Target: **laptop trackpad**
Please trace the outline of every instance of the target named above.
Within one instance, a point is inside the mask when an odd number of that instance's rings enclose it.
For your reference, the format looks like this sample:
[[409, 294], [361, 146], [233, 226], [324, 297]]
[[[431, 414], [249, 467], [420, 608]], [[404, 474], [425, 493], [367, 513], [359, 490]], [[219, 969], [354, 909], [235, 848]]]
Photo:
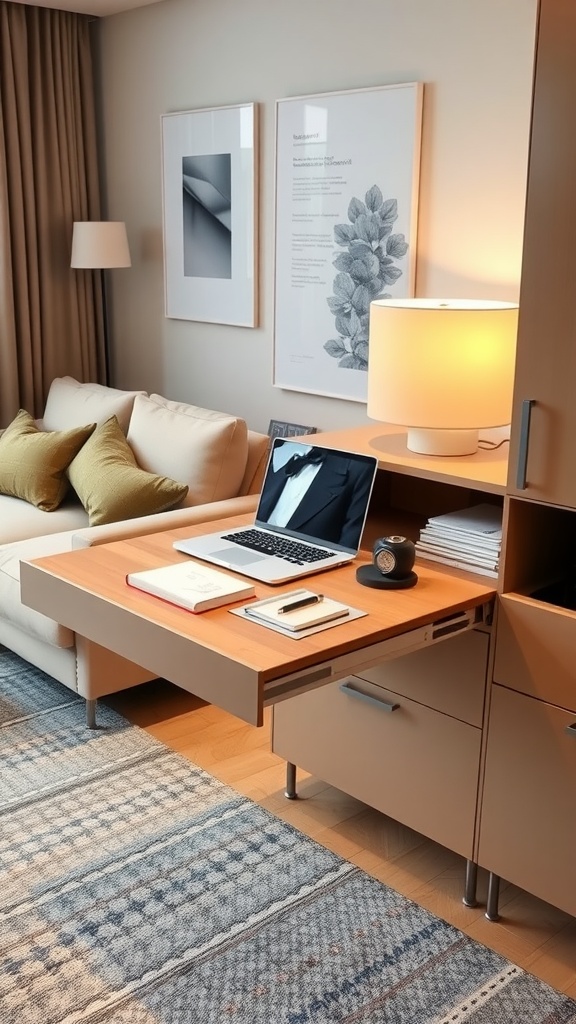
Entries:
[[240, 548], [237, 549], [231, 546], [220, 550], [210, 552], [211, 556], [222, 560], [229, 564], [241, 566], [257, 562], [269, 556], [259, 554], [253, 551]]

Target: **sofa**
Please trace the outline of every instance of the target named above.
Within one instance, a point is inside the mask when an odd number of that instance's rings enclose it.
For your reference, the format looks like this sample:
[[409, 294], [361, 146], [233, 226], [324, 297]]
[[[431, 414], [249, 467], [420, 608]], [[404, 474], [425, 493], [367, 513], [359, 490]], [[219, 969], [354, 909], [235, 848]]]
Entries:
[[23, 605], [20, 599], [20, 562], [55, 553], [255, 511], [269, 447], [268, 436], [249, 430], [244, 419], [138, 391], [126, 391], [63, 377], [52, 382], [42, 418], [35, 420], [24, 410], [0, 432], [0, 643], [86, 699], [88, 726], [95, 726], [96, 699], [152, 679], [150, 672], [85, 639], [58, 623]]

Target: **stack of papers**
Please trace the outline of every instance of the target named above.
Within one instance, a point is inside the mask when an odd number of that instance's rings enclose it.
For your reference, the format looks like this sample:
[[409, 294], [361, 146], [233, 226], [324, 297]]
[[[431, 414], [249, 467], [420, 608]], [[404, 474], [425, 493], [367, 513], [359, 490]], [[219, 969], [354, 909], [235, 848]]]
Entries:
[[497, 578], [502, 536], [502, 509], [498, 506], [487, 503], [483, 503], [469, 508], [429, 518], [427, 525], [422, 530], [416, 545], [416, 551], [421, 557], [491, 577]]

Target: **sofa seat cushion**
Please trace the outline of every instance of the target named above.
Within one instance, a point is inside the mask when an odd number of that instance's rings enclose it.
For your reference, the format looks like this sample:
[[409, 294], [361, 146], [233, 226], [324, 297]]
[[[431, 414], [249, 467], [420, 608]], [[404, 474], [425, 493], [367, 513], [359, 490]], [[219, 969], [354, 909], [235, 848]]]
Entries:
[[59, 533], [0, 546], [0, 618], [12, 623], [27, 634], [58, 648], [72, 648], [75, 644], [75, 636], [74, 632], [40, 613], [22, 604], [20, 597], [20, 562], [70, 550], [72, 533]]
[[248, 435], [245, 421], [234, 416], [168, 400], [156, 394], [148, 396], [136, 396], [127, 438], [140, 467], [154, 473], [164, 473], [189, 485], [188, 495], [179, 505], [186, 507], [235, 497], [240, 492], [248, 457]]
[[68, 530], [83, 529], [89, 525], [88, 515], [76, 497], [70, 494], [55, 512], [44, 512], [24, 500], [0, 494], [0, 544], [6, 544], [39, 536], [50, 535]]
[[140, 468], [115, 416], [98, 427], [68, 468], [68, 474], [71, 484], [88, 514], [91, 527], [163, 512], [177, 505], [185, 496], [188, 489], [187, 485], [165, 476], [148, 472]]
[[125, 391], [93, 383], [81, 383], [69, 376], [52, 380], [47, 398], [42, 422], [44, 430], [65, 430], [89, 422], [102, 423], [115, 414], [124, 434], [126, 434], [136, 395], [143, 395], [143, 391]]
[[0, 493], [25, 500], [46, 512], [54, 512], [63, 501], [69, 488], [69, 482], [65, 472], [68, 466], [95, 428], [94, 423], [68, 430], [43, 431], [39, 430], [32, 416], [22, 408], [13, 421], [5, 430], [0, 440]]

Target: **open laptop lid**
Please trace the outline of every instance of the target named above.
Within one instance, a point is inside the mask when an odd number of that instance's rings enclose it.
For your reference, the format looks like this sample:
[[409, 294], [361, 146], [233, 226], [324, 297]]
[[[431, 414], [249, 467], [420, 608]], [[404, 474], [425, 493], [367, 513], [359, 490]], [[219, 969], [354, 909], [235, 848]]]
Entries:
[[[378, 464], [376, 457], [279, 438], [274, 438], [255, 517], [255, 525], [301, 540], [326, 545], [333, 549], [355, 555], [359, 549]], [[287, 481], [293, 494], [289, 495], [286, 487]], [[283, 496], [284, 508], [278, 502]]]

